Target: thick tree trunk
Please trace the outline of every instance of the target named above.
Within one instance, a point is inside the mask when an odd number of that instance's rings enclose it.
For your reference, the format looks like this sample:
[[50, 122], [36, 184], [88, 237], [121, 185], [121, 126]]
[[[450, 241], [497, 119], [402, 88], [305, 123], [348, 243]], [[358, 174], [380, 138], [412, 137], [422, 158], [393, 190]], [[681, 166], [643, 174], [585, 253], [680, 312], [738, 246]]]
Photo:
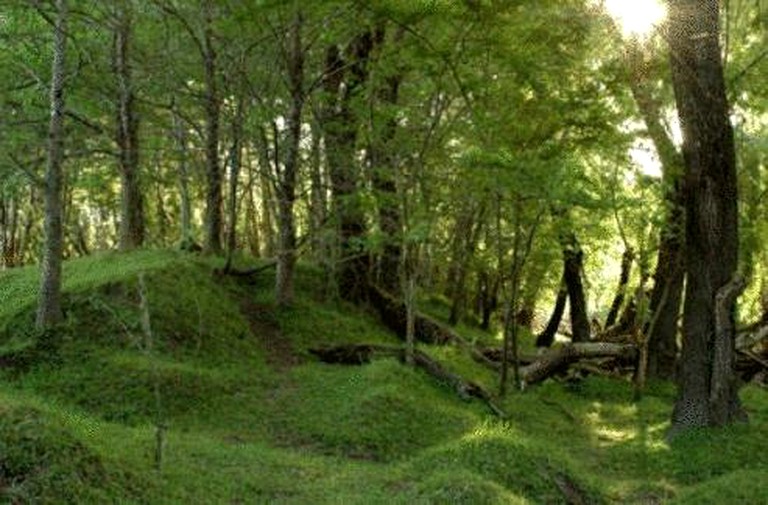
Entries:
[[132, 34], [132, 13], [128, 2], [120, 2], [116, 8], [116, 24], [114, 34], [114, 71], [117, 81], [118, 96], [116, 140], [119, 151], [119, 169], [121, 184], [120, 249], [127, 250], [139, 247], [143, 244], [145, 227], [143, 197], [139, 182], [139, 149], [138, 118], [135, 111], [135, 96], [132, 84], [132, 71], [129, 54]]
[[355, 111], [355, 99], [368, 79], [367, 65], [374, 43], [372, 34], [367, 31], [354, 38], [347, 49], [351, 60], [346, 62], [337, 45], [330, 46], [326, 53], [324, 88], [326, 102], [321, 121], [324, 134], [327, 161], [332, 188], [332, 208], [338, 229], [339, 241], [339, 267], [337, 277], [338, 292], [343, 298], [354, 301], [362, 298], [366, 292], [369, 281], [369, 261], [362, 241], [366, 230], [364, 216], [356, 194], [360, 173], [356, 157], [356, 145], [359, 119]]
[[683, 150], [685, 162], [686, 258], [687, 278], [684, 311], [684, 324], [679, 393], [672, 416], [672, 433], [699, 426], [714, 426], [727, 424], [746, 417], [739, 401], [734, 376], [733, 308], [736, 294], [722, 294], [732, 288], [728, 284], [733, 279], [737, 267], [738, 249], [737, 187], [733, 133], [730, 122], [719, 44], [719, 6], [717, 0], [676, 0], [670, 3], [670, 43], [671, 63], [676, 101], [684, 138]]
[[[401, 249], [400, 245], [402, 222], [396, 181], [398, 177], [399, 164], [394, 142], [397, 132], [396, 108], [398, 104], [400, 88], [403, 76], [397, 69], [388, 70], [383, 66], [383, 71], [388, 73], [382, 77], [376, 93], [377, 107], [372, 108], [372, 141], [369, 147], [369, 158], [373, 187], [377, 193], [379, 225], [384, 239], [383, 249], [378, 259], [378, 284], [388, 291], [396, 292], [400, 277]], [[385, 31], [383, 25], [377, 28], [374, 33], [374, 44], [381, 46], [385, 39]], [[395, 34], [395, 43], [402, 37], [402, 29]]]
[[39, 298], [36, 319], [37, 329], [45, 329], [58, 323], [63, 317], [61, 306], [61, 279], [63, 244], [62, 211], [62, 167], [64, 155], [64, 142], [63, 119], [65, 105], [64, 98], [64, 82], [67, 29], [67, 0], [56, 0], [57, 15], [54, 36], [53, 61], [50, 94], [50, 104], [51, 112], [48, 136], [48, 157], [45, 181], [45, 208], [43, 252]]
[[290, 39], [286, 66], [291, 98], [290, 110], [287, 119], [287, 133], [285, 159], [281, 171], [278, 163], [278, 179], [277, 192], [278, 198], [279, 246], [277, 258], [276, 289], [276, 298], [278, 306], [285, 307], [293, 304], [294, 292], [293, 285], [296, 256], [296, 236], [293, 212], [299, 164], [299, 155], [301, 136], [301, 120], [305, 97], [304, 92], [304, 51], [301, 38], [302, 22], [301, 14], [297, 13], [290, 31]]
[[564, 314], [568, 296], [568, 290], [563, 276], [554, 307], [552, 313], [544, 330], [538, 335], [535, 343], [536, 347], [550, 347], [553, 343]]
[[576, 343], [589, 341], [591, 330], [587, 312], [586, 301], [582, 279], [583, 269], [583, 252], [574, 233], [568, 233], [563, 240], [564, 278], [570, 303], [570, 311], [572, 334], [572, 341]]

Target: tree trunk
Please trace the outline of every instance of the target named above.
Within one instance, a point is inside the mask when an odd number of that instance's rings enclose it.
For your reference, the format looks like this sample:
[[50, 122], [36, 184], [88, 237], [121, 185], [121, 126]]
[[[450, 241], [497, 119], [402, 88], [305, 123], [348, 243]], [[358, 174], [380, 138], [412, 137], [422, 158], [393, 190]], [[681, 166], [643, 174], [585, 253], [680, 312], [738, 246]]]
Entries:
[[625, 300], [627, 284], [628, 284], [631, 272], [631, 267], [634, 260], [634, 252], [630, 247], [624, 251], [622, 258], [620, 278], [615, 297], [612, 303], [604, 325], [605, 328], [609, 328], [615, 324], [618, 314]]
[[464, 314], [466, 299], [466, 280], [469, 269], [469, 264], [473, 256], [482, 231], [485, 218], [485, 206], [482, 202], [477, 210], [470, 202], [470, 208], [464, 210], [457, 220], [454, 232], [454, 240], [452, 264], [452, 274], [449, 279], [449, 290], [451, 297], [451, 307], [448, 320], [450, 325], [456, 325]]
[[582, 279], [583, 269], [583, 252], [574, 233], [568, 233], [563, 240], [564, 276], [570, 302], [570, 312], [572, 332], [572, 341], [576, 343], [590, 341], [590, 328]]
[[670, 3], [670, 46], [671, 64], [677, 107], [684, 138], [683, 149], [685, 162], [686, 260], [687, 279], [684, 309], [683, 344], [678, 396], [672, 416], [672, 434], [694, 427], [724, 425], [746, 417], [737, 394], [734, 371], [733, 313], [736, 294], [731, 293], [717, 301], [718, 295], [730, 290], [729, 282], [733, 279], [737, 267], [738, 242], [737, 186], [733, 132], [730, 122], [719, 44], [719, 6], [717, 0], [675, 0]]
[[45, 204], [44, 237], [40, 290], [36, 319], [36, 328], [43, 329], [53, 326], [63, 318], [61, 306], [61, 279], [63, 244], [62, 213], [62, 167], [64, 155], [64, 142], [63, 119], [65, 106], [64, 97], [64, 82], [67, 27], [67, 0], [56, 0], [57, 15], [54, 36], [54, 45], [50, 97], [51, 111], [48, 136], [48, 156], [45, 180]]
[[180, 197], [180, 244], [183, 248], [193, 241], [192, 233], [191, 210], [191, 204], [189, 188], [189, 177], [187, 136], [183, 121], [178, 112], [176, 103], [172, 106], [173, 124], [173, 135], [176, 146], [178, 161], [178, 177]]
[[568, 295], [568, 291], [565, 280], [565, 276], [563, 276], [552, 313], [544, 330], [537, 336], [535, 347], [550, 347], [553, 343], [564, 314]]
[[245, 118], [245, 113], [244, 106], [245, 98], [241, 96], [237, 99], [236, 111], [232, 123], [232, 146], [229, 155], [229, 184], [228, 207], [227, 250], [227, 259], [225, 267], [227, 271], [231, 268], [234, 254], [237, 248], [237, 232], [238, 184], [242, 163], [242, 147], [243, 125]]
[[373, 47], [373, 36], [367, 31], [354, 38], [347, 49], [352, 61], [346, 61], [336, 45], [329, 46], [326, 55], [324, 86], [326, 102], [321, 121], [324, 134], [326, 153], [333, 198], [332, 208], [339, 232], [339, 258], [340, 264], [337, 276], [338, 293], [346, 299], [355, 301], [363, 298], [367, 290], [369, 272], [368, 259], [362, 242], [366, 228], [363, 213], [356, 194], [360, 177], [356, 159], [356, 143], [358, 127], [358, 119], [353, 102], [368, 78], [367, 64]]
[[121, 185], [120, 250], [127, 250], [142, 246], [144, 240], [144, 203], [139, 181], [139, 151], [138, 118], [135, 111], [135, 96], [132, 84], [132, 71], [129, 55], [132, 33], [132, 14], [129, 2], [119, 2], [116, 8], [116, 24], [114, 32], [114, 72], [117, 80], [118, 98], [116, 140], [119, 152], [118, 161]]
[[205, 144], [206, 164], [206, 197], [204, 249], [207, 253], [218, 254], [222, 252], [221, 237], [223, 219], [222, 214], [222, 177], [219, 159], [219, 146], [220, 100], [217, 81], [217, 56], [213, 41], [212, 12], [213, 7], [210, 0], [206, 0], [204, 10], [205, 24], [203, 38], [203, 54], [205, 93], [205, 116], [206, 138]]
[[661, 103], [654, 95], [655, 79], [641, 49], [632, 43], [628, 49], [629, 61], [629, 81], [632, 94], [660, 159], [662, 167], [662, 182], [666, 207], [666, 219], [662, 228], [649, 310], [651, 319], [655, 323], [645, 328], [648, 365], [647, 376], [663, 379], [671, 379], [675, 377], [677, 362], [677, 331], [684, 280], [683, 249], [684, 207], [681, 182], [684, 169], [684, 161], [681, 154], [674, 144], [663, 124]]
[[287, 134], [285, 158], [281, 171], [277, 162], [278, 174], [277, 194], [278, 198], [279, 244], [277, 260], [276, 289], [276, 298], [278, 306], [284, 307], [292, 305], [294, 296], [293, 282], [296, 257], [296, 242], [294, 217], [293, 212], [299, 164], [299, 155], [301, 136], [301, 120], [305, 97], [304, 92], [304, 55], [301, 36], [302, 24], [302, 14], [297, 13], [290, 31], [289, 48], [286, 52], [287, 56], [286, 66], [291, 98], [291, 104], [287, 119]]
[[[383, 238], [383, 248], [378, 258], [376, 283], [384, 289], [393, 293], [397, 292], [400, 282], [402, 217], [399, 205], [397, 182], [399, 174], [399, 165], [397, 152], [394, 143], [398, 128], [396, 113], [403, 74], [395, 65], [381, 65], [377, 68], [383, 73], [374, 83], [375, 91], [374, 97], [375, 102], [370, 114], [370, 142], [368, 148], [368, 161], [372, 177], [372, 183], [377, 199], [379, 225]], [[384, 45], [386, 34], [384, 24], [380, 23], [372, 32], [372, 45], [378, 47]], [[398, 43], [405, 32], [401, 29], [394, 34], [393, 43]]]

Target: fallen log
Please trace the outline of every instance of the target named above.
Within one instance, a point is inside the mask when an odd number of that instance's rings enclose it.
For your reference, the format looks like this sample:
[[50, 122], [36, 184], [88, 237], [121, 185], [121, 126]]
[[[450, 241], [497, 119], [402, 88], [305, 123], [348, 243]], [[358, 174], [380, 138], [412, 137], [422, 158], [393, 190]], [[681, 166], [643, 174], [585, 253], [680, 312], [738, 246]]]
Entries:
[[623, 344], [599, 342], [587, 342], [566, 344], [549, 350], [532, 363], [520, 369], [520, 380], [528, 385], [538, 383], [568, 367], [572, 363], [587, 359], [602, 358], [614, 358], [624, 361], [631, 362], [636, 361], [638, 352], [637, 347], [631, 344]]
[[[417, 311], [415, 315], [414, 327], [414, 334], [417, 341], [428, 344], [439, 345], [454, 344], [468, 352], [475, 361], [495, 371], [499, 371], [499, 366], [486, 356], [472, 344], [448, 327]], [[384, 324], [398, 335], [401, 339], [405, 339], [406, 331], [407, 314], [405, 304], [378, 287], [373, 286], [369, 291], [369, 299], [374, 308], [378, 311]]]
[[[506, 414], [495, 402], [494, 397], [481, 386], [452, 372], [440, 363], [422, 351], [417, 349], [414, 353], [414, 365], [426, 372], [431, 376], [452, 389], [465, 401], [476, 398], [485, 402], [494, 414], [501, 418], [506, 418]], [[375, 357], [394, 357], [403, 362], [405, 361], [405, 349], [399, 347], [374, 344], [348, 344], [330, 347], [309, 349], [310, 353], [316, 356], [323, 362], [335, 364], [358, 365], [368, 363]]]

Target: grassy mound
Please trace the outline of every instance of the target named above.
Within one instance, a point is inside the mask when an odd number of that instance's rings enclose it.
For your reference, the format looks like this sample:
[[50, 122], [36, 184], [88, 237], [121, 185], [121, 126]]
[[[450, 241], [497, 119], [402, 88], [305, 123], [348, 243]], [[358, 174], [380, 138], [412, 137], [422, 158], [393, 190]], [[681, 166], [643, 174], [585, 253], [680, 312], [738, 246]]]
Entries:
[[79, 441], [75, 436], [38, 410], [27, 407], [0, 407], [0, 502], [17, 503], [110, 503], [117, 489], [122, 496], [138, 499], [139, 495], [131, 496], [136, 489], [130, 489], [128, 476], [109, 471], [98, 456]]
[[[532, 440], [526, 435], [503, 425], [493, 424], [478, 427], [474, 432], [464, 436], [460, 439], [426, 451], [411, 464], [409, 472], [415, 475], [439, 475], [446, 472], [454, 472], [458, 469], [479, 475], [517, 497], [529, 499], [534, 503], [565, 503], [571, 501], [572, 496], [578, 496], [591, 502], [597, 502], [597, 493], [592, 491], [577, 470], [575, 465], [552, 447]], [[489, 488], [485, 484], [482, 489]]]
[[768, 504], [768, 473], [764, 470], [738, 470], [705, 482], [686, 490], [676, 499], [672, 503], [676, 505], [719, 505], [727, 503], [754, 504]]
[[488, 480], [473, 472], [463, 470], [443, 471], [434, 472], [417, 485], [411, 496], [412, 503], [418, 503], [462, 505], [484, 504], [493, 505], [526, 505], [534, 503], [512, 493], [507, 489], [495, 482]]
[[449, 393], [434, 385], [420, 372], [406, 368], [394, 360], [381, 360], [364, 367], [343, 367], [318, 364], [305, 366], [295, 370], [290, 383], [275, 405], [275, 430], [294, 443], [307, 444], [316, 451], [378, 461], [389, 461], [410, 456], [427, 447], [444, 442], [463, 433], [479, 420], [477, 413], [455, 404]]

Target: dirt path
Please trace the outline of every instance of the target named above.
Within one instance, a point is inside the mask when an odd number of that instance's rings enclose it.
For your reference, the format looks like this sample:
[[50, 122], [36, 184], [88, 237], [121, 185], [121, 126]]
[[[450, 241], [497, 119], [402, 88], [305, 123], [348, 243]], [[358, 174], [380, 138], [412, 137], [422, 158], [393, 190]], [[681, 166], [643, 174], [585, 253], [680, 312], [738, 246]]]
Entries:
[[248, 299], [241, 299], [239, 305], [240, 311], [248, 322], [252, 334], [258, 341], [265, 352], [266, 363], [278, 370], [283, 371], [302, 362], [301, 358], [296, 352], [291, 342], [282, 334], [273, 314], [270, 306], [256, 303]]

